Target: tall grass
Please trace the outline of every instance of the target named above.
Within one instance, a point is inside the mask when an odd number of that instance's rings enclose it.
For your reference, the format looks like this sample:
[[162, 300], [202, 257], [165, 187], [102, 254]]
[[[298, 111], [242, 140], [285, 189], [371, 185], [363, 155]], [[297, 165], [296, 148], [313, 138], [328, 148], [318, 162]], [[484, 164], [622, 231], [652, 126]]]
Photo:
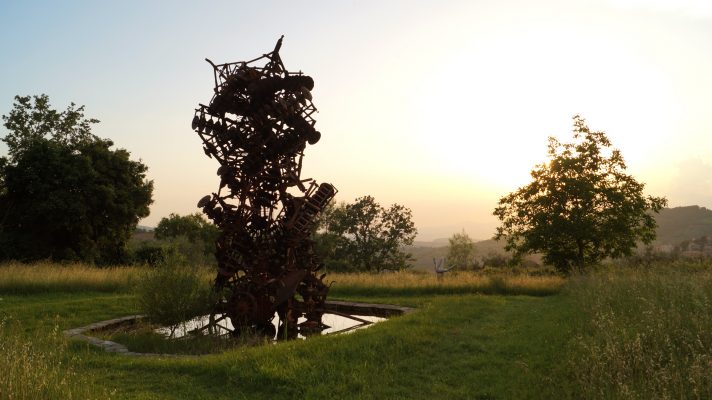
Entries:
[[[531, 276], [513, 273], [491, 274], [481, 274], [470, 272], [446, 273], [442, 280], [438, 280], [434, 274], [402, 271], [385, 274], [353, 273], [328, 273], [326, 282], [335, 282], [331, 292], [335, 295], [351, 296], [392, 295], [423, 295], [480, 293], [487, 294], [544, 296], [558, 293], [565, 280], [557, 276]], [[49, 292], [83, 292], [87, 291], [102, 292], [132, 291], [149, 270], [148, 267], [126, 267], [100, 268], [79, 264], [66, 265], [49, 263], [26, 264], [10, 263], [0, 265], [0, 293], [13, 294], [33, 294]], [[199, 267], [201, 279], [207, 282], [214, 278], [214, 270], [207, 267]]]
[[141, 267], [124, 267], [100, 268], [79, 264], [73, 264], [65, 265], [46, 262], [33, 264], [9, 263], [0, 265], [0, 293], [13, 294], [30, 294], [50, 292], [83, 292], [87, 291], [104, 292], [112, 292], [128, 290], [135, 282]]
[[581, 312], [581, 320], [577, 327], [568, 362], [575, 383], [584, 398], [660, 399], [673, 398], [699, 399], [712, 398], [712, 293], [712, 269], [689, 265], [688, 268], [656, 268], [652, 270], [624, 270], [599, 272], [587, 277], [572, 278], [565, 291], [577, 304]]
[[400, 271], [395, 273], [377, 274], [353, 273], [334, 273], [327, 275], [325, 281], [334, 282], [330, 292], [334, 295], [352, 296], [429, 295], [444, 295], [473, 293], [507, 295], [521, 295], [544, 296], [557, 293], [565, 282], [563, 278], [556, 276], [531, 276], [519, 274], [508, 274], [486, 275], [470, 272], [448, 273], [440, 280], [434, 274]]
[[110, 399], [110, 393], [96, 387], [85, 377], [78, 374], [72, 366], [77, 359], [69, 355], [66, 342], [62, 337], [56, 324], [49, 332], [46, 331], [28, 334], [24, 332], [18, 322], [7, 317], [1, 317], [0, 326], [0, 400], [43, 399]]

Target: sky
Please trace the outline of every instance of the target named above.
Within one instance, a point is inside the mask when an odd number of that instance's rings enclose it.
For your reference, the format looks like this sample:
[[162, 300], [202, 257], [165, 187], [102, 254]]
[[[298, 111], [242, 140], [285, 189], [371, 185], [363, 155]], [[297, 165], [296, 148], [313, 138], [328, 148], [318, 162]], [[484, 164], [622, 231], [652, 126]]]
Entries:
[[170, 213], [197, 213], [197, 200], [218, 189], [217, 163], [204, 155], [199, 137], [189, 127], [196, 106], [209, 103], [213, 88], [212, 69], [204, 58], [220, 63], [248, 60], [271, 51], [280, 35], [286, 35], [280, 54], [288, 71], [304, 71], [315, 79], [316, 128], [323, 134], [320, 142], [306, 149], [302, 176], [336, 185], [338, 201], [352, 202], [359, 196], [372, 195], [384, 206], [396, 203], [411, 208], [421, 241], [445, 238], [464, 230], [474, 239], [490, 239], [498, 222], [492, 213], [498, 199], [528, 183], [532, 167], [546, 160], [547, 137], [570, 140], [573, 115], [583, 115], [591, 129], [605, 131], [627, 162], [628, 172], [646, 184], [646, 194], [667, 197], [670, 206], [698, 205], [712, 207], [712, 2], [689, 0], [553, 0], [529, 1], [423, 0], [162, 2], [158, 1], [0, 1], [0, 115], [11, 111], [14, 95], [48, 94], [54, 108], [63, 109], [71, 102], [86, 105], [86, 115], [101, 120], [92, 132], [115, 142], [149, 167], [148, 178], [154, 181], [154, 204], [141, 225], [153, 226]]

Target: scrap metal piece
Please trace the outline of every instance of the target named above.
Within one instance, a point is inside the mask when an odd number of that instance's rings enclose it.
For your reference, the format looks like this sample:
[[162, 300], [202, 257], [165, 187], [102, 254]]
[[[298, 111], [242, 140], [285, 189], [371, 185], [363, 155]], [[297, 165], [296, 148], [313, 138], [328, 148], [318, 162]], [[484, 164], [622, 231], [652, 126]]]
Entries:
[[217, 174], [221, 178], [218, 191], [202, 198], [197, 205], [222, 231], [215, 245], [218, 270], [214, 285], [222, 296], [213, 313], [231, 319], [236, 336], [248, 329], [260, 330], [273, 335], [271, 322], [276, 312], [279, 317], [279, 335], [294, 336], [302, 329], [312, 331], [325, 326], [321, 321], [329, 288], [315, 273], [323, 266], [314, 253], [314, 244], [310, 239], [317, 216], [338, 192], [333, 185], [300, 178], [306, 144], [315, 145], [322, 135], [314, 127], [316, 122], [312, 116], [317, 110], [312, 102], [313, 79], [299, 72], [295, 73], [286, 70], [279, 55], [283, 37], [281, 37], [272, 52], [249, 61], [217, 64], [207, 59], [214, 71], [214, 94], [209, 104], [197, 107], [190, 125], [203, 141], [205, 154], [220, 164]]

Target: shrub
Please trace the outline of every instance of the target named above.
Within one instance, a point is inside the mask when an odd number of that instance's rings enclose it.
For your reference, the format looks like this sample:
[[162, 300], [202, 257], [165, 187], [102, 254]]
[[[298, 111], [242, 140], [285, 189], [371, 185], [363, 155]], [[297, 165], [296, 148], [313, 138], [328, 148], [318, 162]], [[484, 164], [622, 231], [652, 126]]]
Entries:
[[148, 265], [152, 267], [155, 267], [165, 262], [166, 258], [166, 251], [165, 246], [162, 246], [156, 243], [143, 243], [140, 247], [133, 251], [132, 262], [139, 265]]
[[167, 261], [143, 273], [136, 287], [138, 306], [151, 322], [171, 327], [171, 337], [176, 328], [194, 317], [209, 313], [215, 297], [208, 279], [209, 275], [202, 269], [175, 262]]
[[178, 236], [165, 239], [146, 241], [139, 244], [135, 244], [131, 251], [132, 255], [132, 263], [139, 265], [145, 265], [154, 266], [167, 262], [178, 262], [182, 264], [205, 265], [216, 265], [216, 261], [214, 251], [208, 252], [205, 248], [210, 247], [214, 248], [214, 243], [206, 243], [200, 239], [196, 240], [192, 240], [185, 236]]
[[328, 259], [324, 261], [327, 272], [356, 272], [356, 268], [352, 264], [345, 260], [337, 259]]
[[482, 258], [482, 267], [502, 268], [507, 266], [510, 262], [511, 258], [503, 254], [491, 252]]

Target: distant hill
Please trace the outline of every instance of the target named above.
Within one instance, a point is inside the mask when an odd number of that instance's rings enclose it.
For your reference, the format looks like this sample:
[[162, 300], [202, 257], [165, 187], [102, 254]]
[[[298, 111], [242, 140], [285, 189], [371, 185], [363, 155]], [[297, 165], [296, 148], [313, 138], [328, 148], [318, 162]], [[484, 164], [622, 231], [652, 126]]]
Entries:
[[655, 243], [659, 245], [675, 245], [686, 240], [690, 240], [704, 236], [712, 236], [712, 210], [697, 206], [688, 206], [682, 207], [668, 208], [664, 209], [655, 217], [658, 224], [657, 235]]
[[450, 243], [448, 238], [440, 238], [430, 241], [414, 241], [412, 247], [439, 247], [446, 246]]
[[[655, 216], [658, 224], [657, 237], [654, 243], [658, 245], [676, 245], [682, 242], [706, 236], [712, 237], [712, 210], [697, 206], [687, 206], [663, 209]], [[412, 264], [415, 270], [433, 271], [433, 258], [439, 259], [445, 257], [447, 253], [448, 239], [438, 239], [430, 242], [416, 241], [413, 246], [408, 246], [404, 249], [411, 254], [415, 260]], [[503, 241], [490, 240], [475, 242], [475, 253], [477, 258], [492, 254], [505, 254]]]
[[[432, 245], [427, 246], [418, 246], [415, 242], [413, 246], [406, 246], [405, 250], [413, 256], [414, 260], [411, 264], [413, 265], [413, 269], [418, 270], [433, 271], [433, 258], [440, 259], [445, 258], [447, 253], [448, 239], [439, 239], [435, 242], [443, 243], [439, 246], [434, 246], [432, 242], [425, 242]], [[505, 254], [504, 247], [504, 242], [499, 242], [491, 239], [475, 242], [475, 257], [478, 258], [493, 254]]]

